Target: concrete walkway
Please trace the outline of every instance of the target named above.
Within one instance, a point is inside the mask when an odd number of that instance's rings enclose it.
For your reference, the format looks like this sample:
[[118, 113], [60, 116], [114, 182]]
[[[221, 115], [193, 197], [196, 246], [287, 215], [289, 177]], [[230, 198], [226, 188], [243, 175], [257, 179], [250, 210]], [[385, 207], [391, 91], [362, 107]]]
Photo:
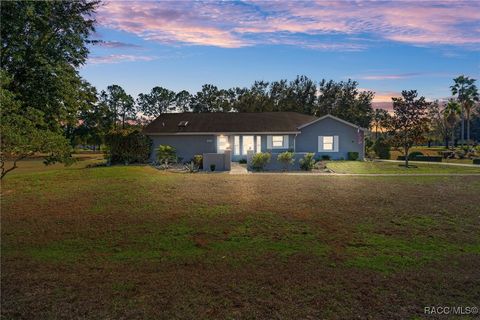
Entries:
[[246, 174], [250, 174], [250, 173], [247, 169], [247, 165], [245, 164], [240, 164], [237, 162], [231, 162], [231, 167], [230, 174], [241, 175]]
[[[443, 165], [455, 166], [468, 167], [475, 167], [480, 168], [480, 165], [470, 164], [462, 163], [458, 163], [438, 162], [418, 161], [413, 161], [409, 160], [409, 163], [416, 164], [424, 164]], [[377, 159], [374, 161], [381, 162], [388, 162], [399, 163], [403, 163], [406, 161], [402, 160], [391, 160], [381, 159]]]

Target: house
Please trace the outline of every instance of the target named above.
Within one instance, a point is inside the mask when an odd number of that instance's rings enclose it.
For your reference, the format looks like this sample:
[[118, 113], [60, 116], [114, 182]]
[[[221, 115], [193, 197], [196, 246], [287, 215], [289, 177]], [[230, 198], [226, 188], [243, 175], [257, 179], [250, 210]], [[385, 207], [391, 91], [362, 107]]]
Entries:
[[262, 152], [280, 153], [286, 151], [292, 151], [300, 153], [313, 152], [318, 156], [327, 155], [332, 159], [347, 159], [349, 152], [358, 152], [360, 160], [364, 158], [364, 129], [351, 123], [331, 115], [319, 117], [293, 112], [229, 113], [166, 113], [159, 116], [144, 129], [145, 134], [149, 136], [153, 142], [151, 161], [156, 157], [155, 151], [159, 145], [169, 145], [175, 147], [177, 151], [177, 156], [188, 162], [194, 155], [208, 153], [224, 153], [228, 148], [231, 152], [233, 162], [246, 158], [249, 150], [255, 153]]

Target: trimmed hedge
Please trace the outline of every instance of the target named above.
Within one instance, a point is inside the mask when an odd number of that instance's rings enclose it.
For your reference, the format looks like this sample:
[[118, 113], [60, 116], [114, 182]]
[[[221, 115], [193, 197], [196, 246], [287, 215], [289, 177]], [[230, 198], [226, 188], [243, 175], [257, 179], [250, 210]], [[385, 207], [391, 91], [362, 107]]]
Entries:
[[422, 156], [423, 156], [423, 153], [419, 151], [414, 151], [410, 153], [409, 156], [409, 160], [411, 160], [417, 157]]
[[352, 160], [353, 161], [358, 160], [359, 157], [359, 153], [357, 152], [348, 152], [347, 155], [348, 160]]
[[[413, 161], [417, 161], [434, 162], [442, 162], [443, 157], [441, 156], [416, 156], [414, 157], [409, 157], [409, 160]], [[397, 160], [401, 160], [403, 161], [405, 160], [405, 156], [399, 156], [398, 155]]]
[[107, 147], [105, 152], [107, 160], [112, 164], [146, 163], [149, 159], [152, 141], [138, 129], [120, 129], [118, 130], [114, 130], [108, 133], [105, 138], [105, 143]]

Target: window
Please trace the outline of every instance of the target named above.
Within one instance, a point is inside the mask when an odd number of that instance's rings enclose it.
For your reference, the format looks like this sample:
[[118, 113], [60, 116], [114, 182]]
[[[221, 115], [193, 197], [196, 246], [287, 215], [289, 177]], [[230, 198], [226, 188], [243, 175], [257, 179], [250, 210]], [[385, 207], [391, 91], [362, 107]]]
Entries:
[[256, 136], [256, 153], [258, 153], [262, 152], [261, 149], [261, 136]]
[[250, 151], [254, 151], [254, 136], [243, 136], [242, 139], [242, 155], [247, 155], [247, 151], [252, 150]]
[[272, 147], [275, 148], [282, 148], [284, 145], [284, 136], [272, 136]]
[[240, 155], [240, 136], [234, 136], [234, 155]]
[[333, 145], [334, 143], [334, 137], [332, 136], [324, 136], [323, 139], [323, 150], [326, 151], [333, 151], [334, 149]]

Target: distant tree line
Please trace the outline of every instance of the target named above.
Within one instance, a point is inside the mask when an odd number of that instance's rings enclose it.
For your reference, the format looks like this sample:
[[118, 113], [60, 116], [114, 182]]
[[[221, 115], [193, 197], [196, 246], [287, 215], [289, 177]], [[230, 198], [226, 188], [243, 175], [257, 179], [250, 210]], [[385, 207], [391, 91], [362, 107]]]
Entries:
[[[61, 162], [68, 163], [72, 161], [72, 147], [79, 145], [99, 146], [104, 143], [107, 134], [124, 129], [140, 128], [162, 113], [173, 112], [265, 112], [292, 111], [317, 116], [332, 114], [360, 126], [372, 129], [376, 138], [381, 138], [394, 128], [397, 135], [411, 131], [407, 113], [422, 119], [418, 123], [427, 128], [422, 137], [431, 142], [445, 141], [445, 145], [467, 144], [480, 139], [479, 95], [474, 79], [464, 76], [454, 79], [451, 89], [453, 98], [447, 103], [427, 102], [415, 92], [405, 91], [401, 100], [393, 100], [395, 115], [380, 109], [372, 110], [373, 92], [360, 90], [356, 81], [313, 80], [305, 76], [297, 76], [294, 80], [256, 81], [249, 87], [238, 87], [222, 89], [210, 84], [203, 85], [200, 91], [193, 93], [184, 90], [177, 92], [158, 86], [134, 98], [118, 85], [111, 85], [99, 92], [79, 75], [79, 68], [85, 64], [89, 53], [88, 44], [99, 42], [91, 39], [95, 30], [95, 11], [101, 3], [96, 0], [72, 1], [0, 1], [0, 11], [2, 24], [0, 38], [1, 43], [0, 60], [1, 138], [0, 168], [1, 178], [17, 167], [17, 162], [34, 154], [43, 154], [46, 163]], [[394, 126], [391, 121], [396, 117], [399, 122]], [[415, 138], [412, 143], [419, 143], [420, 139]], [[421, 115], [415, 112], [421, 106]]]
[[[323, 80], [316, 82], [305, 76], [297, 76], [295, 80], [263, 81], [256, 81], [249, 87], [236, 87], [228, 89], [221, 89], [211, 84], [204, 84], [200, 91], [193, 94], [185, 90], [175, 92], [169, 89], [157, 86], [147, 93], [140, 93], [136, 99], [126, 93], [124, 89], [117, 85], [112, 85], [98, 94], [97, 101], [85, 112], [81, 113], [81, 124], [71, 138], [78, 140], [87, 137], [100, 144], [102, 140], [102, 133], [112, 129], [135, 125], [144, 126], [161, 114], [172, 112], [265, 112], [292, 111], [317, 116], [331, 114], [363, 127], [370, 129], [374, 140], [385, 135], [387, 125], [391, 119], [391, 113], [384, 109], [373, 109], [372, 104], [374, 93], [370, 91], [359, 90], [357, 81], [350, 80], [344, 81]], [[478, 90], [475, 85], [475, 79], [463, 76], [458, 76], [451, 87], [453, 98], [446, 102], [435, 101], [426, 103], [426, 111], [429, 121], [429, 129], [424, 141], [430, 145], [442, 143], [446, 146], [480, 139], [480, 113], [478, 109]], [[391, 101], [395, 105], [395, 98]]]
[[318, 116], [329, 114], [334, 115], [363, 127], [369, 128], [374, 112], [372, 106], [373, 92], [358, 90], [358, 82], [350, 80], [338, 82], [323, 80], [317, 83], [305, 76], [298, 76], [294, 81], [283, 80], [270, 82], [262, 81], [255, 81], [251, 87], [222, 89], [210, 84], [203, 85], [201, 90], [196, 93], [192, 94], [185, 90], [177, 92], [157, 86], [147, 93], [142, 93], [135, 99], [130, 95], [119, 85], [111, 85], [96, 95], [96, 101], [90, 101], [91, 105], [80, 113], [80, 125], [71, 134], [72, 142], [78, 142], [83, 141], [95, 144], [101, 144], [102, 135], [112, 129], [135, 125], [143, 126], [163, 113], [176, 112], [266, 112], [289, 111], [298, 112]]

